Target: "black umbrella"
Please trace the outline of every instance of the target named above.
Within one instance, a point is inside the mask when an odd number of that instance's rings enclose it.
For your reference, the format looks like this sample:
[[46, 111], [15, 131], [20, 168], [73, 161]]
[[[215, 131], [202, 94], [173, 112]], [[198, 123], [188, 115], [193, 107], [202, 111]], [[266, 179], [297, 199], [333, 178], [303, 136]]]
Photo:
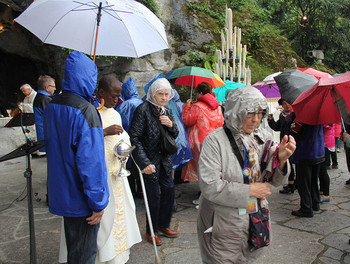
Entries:
[[312, 75], [303, 72], [297, 69], [287, 70], [278, 75], [274, 77], [280, 91], [281, 98], [287, 102], [292, 105], [299, 95], [303, 92], [309, 89], [315, 85], [318, 81], [318, 79]]

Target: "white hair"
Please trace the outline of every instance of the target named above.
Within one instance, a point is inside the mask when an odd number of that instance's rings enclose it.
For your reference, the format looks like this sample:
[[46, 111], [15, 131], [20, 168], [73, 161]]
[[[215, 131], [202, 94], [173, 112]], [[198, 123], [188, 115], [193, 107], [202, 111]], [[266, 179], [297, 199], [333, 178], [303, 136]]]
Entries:
[[29, 89], [33, 90], [31, 86], [28, 84], [23, 84], [20, 88], [21, 91], [22, 89], [25, 90]]

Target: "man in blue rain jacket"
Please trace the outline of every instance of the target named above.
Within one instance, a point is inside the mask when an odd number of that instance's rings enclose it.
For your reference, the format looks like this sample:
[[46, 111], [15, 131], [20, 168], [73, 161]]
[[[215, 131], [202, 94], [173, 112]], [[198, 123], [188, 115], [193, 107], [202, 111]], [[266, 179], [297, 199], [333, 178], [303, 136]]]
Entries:
[[68, 252], [68, 263], [95, 263], [97, 248], [97, 234], [100, 221], [109, 198], [105, 160], [103, 131], [98, 112], [88, 101], [94, 91], [97, 81], [97, 68], [94, 62], [85, 55], [79, 52], [74, 51], [67, 57], [62, 85], [62, 93], [55, 97], [46, 107], [44, 113], [44, 131], [47, 155], [49, 208], [50, 212], [64, 217], [64, 227]]

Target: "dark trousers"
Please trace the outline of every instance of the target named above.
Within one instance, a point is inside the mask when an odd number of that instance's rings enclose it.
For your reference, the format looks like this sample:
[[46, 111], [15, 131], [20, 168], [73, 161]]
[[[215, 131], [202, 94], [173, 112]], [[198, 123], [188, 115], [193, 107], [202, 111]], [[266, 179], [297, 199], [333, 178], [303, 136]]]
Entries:
[[[175, 196], [175, 190], [174, 183], [172, 177], [168, 177], [165, 172], [163, 166], [160, 166], [159, 180], [155, 181], [144, 179], [147, 196], [151, 217], [154, 233], [158, 233], [158, 228], [169, 228], [172, 214]], [[147, 234], [151, 234], [150, 233], [149, 223], [147, 218], [146, 225], [146, 230]]]
[[289, 178], [288, 176], [288, 181], [293, 181], [293, 183], [295, 179], [295, 175], [294, 166], [293, 167], [292, 163], [289, 164], [291, 165], [290, 168], [291, 168]]
[[331, 162], [334, 166], [338, 165], [337, 159], [337, 155], [336, 151], [332, 152], [327, 148], [325, 148], [325, 154], [326, 166], [331, 166]]
[[300, 208], [302, 212], [307, 213], [313, 213], [313, 208], [319, 207], [320, 198], [318, 186], [318, 180], [320, 169], [320, 164], [315, 165], [305, 164], [296, 164], [296, 176], [298, 191], [300, 198]]
[[133, 160], [130, 158], [127, 163], [127, 168], [130, 172], [131, 174], [132, 175], [128, 176], [128, 180], [131, 191], [133, 195], [141, 194], [142, 193], [142, 189], [140, 180], [139, 176], [139, 172]]
[[[320, 192], [322, 192], [324, 196], [329, 196], [330, 180], [327, 170], [328, 163], [327, 156], [327, 151], [330, 152], [327, 148], [325, 148], [326, 158], [324, 162], [322, 164], [321, 162], [320, 169], [319, 179], [320, 185]], [[329, 156], [328, 157], [329, 159]]]
[[347, 148], [345, 142], [344, 144], [344, 148], [346, 156], [347, 167], [349, 172], [350, 172], [350, 148]]
[[89, 225], [86, 220], [87, 217], [64, 217], [64, 225], [66, 240], [68, 254], [67, 261], [68, 264], [94, 264], [95, 262], [97, 251], [97, 236], [99, 228], [99, 224], [95, 225]]

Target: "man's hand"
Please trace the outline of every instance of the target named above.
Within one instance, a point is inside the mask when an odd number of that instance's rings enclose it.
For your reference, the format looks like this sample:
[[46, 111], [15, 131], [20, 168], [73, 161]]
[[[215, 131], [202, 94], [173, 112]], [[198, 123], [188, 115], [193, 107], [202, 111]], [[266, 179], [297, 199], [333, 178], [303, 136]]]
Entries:
[[343, 132], [340, 137], [340, 140], [346, 143], [347, 140], [349, 136], [349, 134], [345, 132]]
[[296, 143], [294, 137], [286, 135], [285, 135], [279, 147], [278, 152], [278, 158], [280, 162], [280, 164], [279, 168], [282, 170], [287, 160], [294, 152], [296, 148]]
[[112, 125], [108, 127], [104, 129], [103, 128], [104, 136], [115, 135], [121, 135], [119, 134], [123, 133], [123, 128], [121, 126], [117, 125]]
[[89, 225], [94, 225], [98, 224], [101, 220], [104, 213], [104, 210], [103, 210], [99, 212], [93, 212], [91, 216], [90, 217], [86, 219]]

